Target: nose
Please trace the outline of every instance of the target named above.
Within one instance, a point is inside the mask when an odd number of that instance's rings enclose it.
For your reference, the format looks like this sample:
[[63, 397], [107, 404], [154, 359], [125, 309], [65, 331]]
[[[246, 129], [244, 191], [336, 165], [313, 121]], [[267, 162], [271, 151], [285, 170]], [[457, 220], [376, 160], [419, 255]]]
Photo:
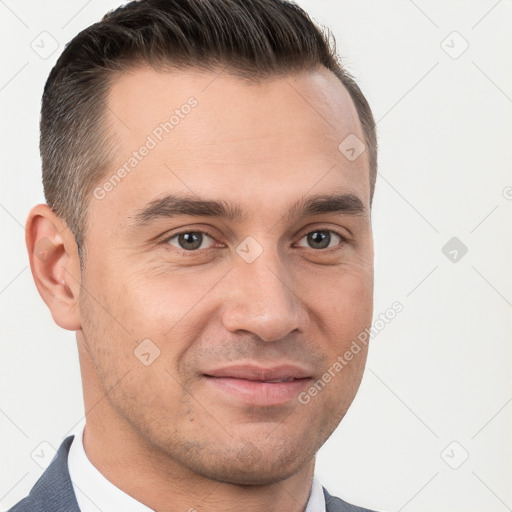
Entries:
[[252, 262], [248, 263], [235, 255], [234, 262], [234, 269], [229, 273], [228, 278], [223, 284], [224, 290], [223, 296], [222, 321], [225, 328], [232, 332], [245, 331], [252, 333], [265, 341], [274, 341], [282, 339], [296, 331], [304, 331], [307, 325], [308, 317], [305, 306], [298, 295], [300, 291], [294, 283], [291, 274], [282, 263], [278, 255], [269, 250], [265, 250], [259, 258]]

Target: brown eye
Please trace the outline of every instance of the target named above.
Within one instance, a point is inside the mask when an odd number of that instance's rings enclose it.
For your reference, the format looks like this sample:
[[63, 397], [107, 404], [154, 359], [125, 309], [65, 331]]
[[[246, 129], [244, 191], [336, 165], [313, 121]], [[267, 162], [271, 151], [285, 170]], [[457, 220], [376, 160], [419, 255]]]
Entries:
[[208, 248], [203, 246], [204, 242], [206, 244], [208, 239], [213, 240], [209, 235], [203, 232], [197, 231], [189, 231], [187, 232], [178, 233], [167, 239], [166, 243], [183, 250], [191, 251]]

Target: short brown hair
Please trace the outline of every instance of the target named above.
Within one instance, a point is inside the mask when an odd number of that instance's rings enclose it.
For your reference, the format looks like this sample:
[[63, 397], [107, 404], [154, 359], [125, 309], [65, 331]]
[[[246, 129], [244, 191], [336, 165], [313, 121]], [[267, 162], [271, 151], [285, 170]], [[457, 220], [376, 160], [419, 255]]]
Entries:
[[131, 2], [107, 13], [100, 21], [85, 29], [69, 42], [48, 77], [42, 98], [40, 147], [45, 198], [49, 206], [70, 228], [77, 242], [81, 264], [89, 200], [92, 190], [109, 168], [114, 148], [105, 125], [105, 116], [107, 96], [115, 76], [127, 68], [145, 64], [156, 68], [198, 68], [206, 70], [224, 69], [234, 76], [252, 82], [258, 82], [267, 77], [311, 70], [321, 65], [332, 71], [347, 89], [356, 107], [366, 140], [370, 165], [370, 206], [372, 201], [377, 171], [377, 141], [374, 118], [367, 101], [351, 75], [342, 67], [336, 52], [336, 41], [329, 30], [322, 31], [297, 4], [285, 0], [140, 0]]

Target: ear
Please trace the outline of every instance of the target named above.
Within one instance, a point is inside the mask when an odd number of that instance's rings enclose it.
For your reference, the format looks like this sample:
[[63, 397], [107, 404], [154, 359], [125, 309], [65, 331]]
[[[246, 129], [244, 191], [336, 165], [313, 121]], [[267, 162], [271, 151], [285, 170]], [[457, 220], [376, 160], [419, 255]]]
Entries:
[[73, 235], [65, 223], [45, 204], [37, 204], [30, 212], [26, 222], [26, 242], [32, 275], [40, 295], [50, 310], [55, 323], [65, 329], [78, 331], [81, 327], [78, 301], [81, 281], [80, 265], [78, 255], [78, 248]]

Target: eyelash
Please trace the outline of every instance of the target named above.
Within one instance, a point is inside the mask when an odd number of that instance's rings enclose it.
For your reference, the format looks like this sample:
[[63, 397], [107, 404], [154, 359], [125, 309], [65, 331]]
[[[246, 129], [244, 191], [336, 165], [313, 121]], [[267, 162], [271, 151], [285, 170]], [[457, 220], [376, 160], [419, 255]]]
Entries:
[[[215, 237], [207, 231], [199, 229], [194, 230], [190, 229], [175, 233], [161, 241], [161, 244], [163, 244], [167, 250], [177, 251], [187, 255], [196, 255], [202, 252], [211, 250], [216, 248], [215, 247], [211, 247], [204, 249], [187, 250], [172, 246], [168, 243], [173, 239], [179, 237], [179, 235], [189, 233], [196, 233], [206, 235], [215, 241]], [[335, 230], [328, 228], [318, 228], [306, 232], [298, 239], [301, 240], [309, 234], [319, 231], [323, 231], [333, 233], [340, 238], [340, 242], [338, 246], [321, 249], [306, 248], [315, 252], [326, 252], [338, 249], [342, 245], [348, 241], [347, 237]]]

